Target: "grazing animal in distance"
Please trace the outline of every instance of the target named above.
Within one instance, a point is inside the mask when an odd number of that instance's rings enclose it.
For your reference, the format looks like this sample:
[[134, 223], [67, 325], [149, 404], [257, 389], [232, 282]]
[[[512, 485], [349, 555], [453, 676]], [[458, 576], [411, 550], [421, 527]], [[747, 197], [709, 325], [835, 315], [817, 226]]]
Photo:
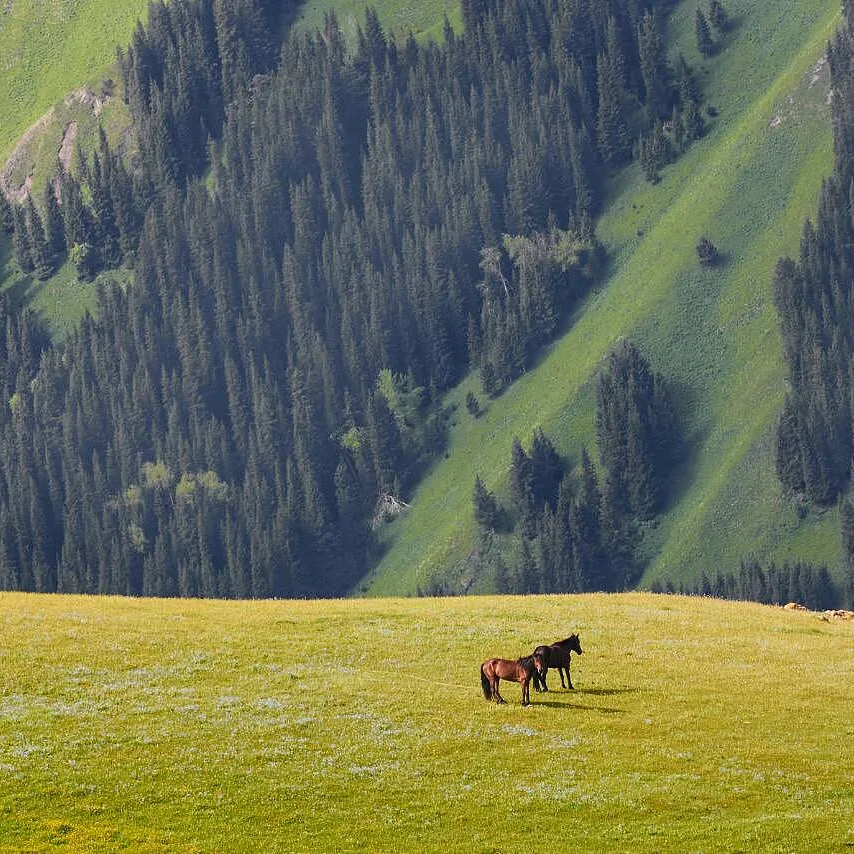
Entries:
[[[574, 650], [578, 655], [583, 654], [578, 634], [573, 634], [563, 640], [547, 646], [543, 645], [536, 647], [534, 655], [539, 654], [543, 662], [543, 668], [534, 674], [534, 683], [536, 691], [549, 691], [546, 681], [548, 668], [552, 667], [558, 669], [563, 689], [574, 689], [570, 675], [570, 653]], [[566, 674], [566, 685], [564, 681], [564, 670]]]
[[514, 660], [495, 658], [489, 659], [483, 662], [480, 669], [481, 681], [484, 697], [488, 700], [493, 700], [497, 703], [502, 704], [506, 702], [499, 693], [499, 681], [503, 679], [521, 683], [522, 689], [522, 705], [526, 706], [530, 703], [529, 688], [531, 678], [544, 667], [542, 656], [535, 652], [534, 654]]

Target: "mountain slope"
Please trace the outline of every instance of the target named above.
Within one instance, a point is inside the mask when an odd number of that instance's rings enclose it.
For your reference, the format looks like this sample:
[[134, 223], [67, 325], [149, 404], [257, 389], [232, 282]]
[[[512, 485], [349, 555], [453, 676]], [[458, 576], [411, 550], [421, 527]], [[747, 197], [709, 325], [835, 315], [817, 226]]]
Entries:
[[[386, 530], [387, 551], [377, 570], [361, 589], [372, 594], [412, 593], [438, 572], [462, 566], [476, 542], [471, 505], [471, 488], [478, 473], [490, 489], [500, 489], [508, 471], [513, 434], [526, 441], [539, 424], [575, 462], [581, 444], [594, 448], [591, 380], [605, 355], [621, 335], [637, 341], [651, 362], [677, 389], [688, 447], [669, 506], [658, 526], [645, 534], [644, 550], [652, 559], [644, 577], [693, 577], [702, 569], [734, 569], [747, 552], [763, 558], [803, 557], [838, 564], [839, 550], [835, 511], [801, 520], [783, 498], [774, 474], [772, 431], [786, 388], [770, 280], [778, 256], [795, 251], [803, 219], [814, 214], [821, 179], [833, 166], [829, 116], [820, 71], [820, 56], [840, 17], [836, 0], [730, 4], [726, 5], [737, 25], [718, 56], [702, 64], [703, 90], [720, 113], [706, 138], [682, 157], [657, 186], [642, 185], [635, 169], [626, 174], [597, 230], [613, 256], [613, 273], [602, 290], [590, 298], [567, 335], [553, 345], [538, 367], [519, 380], [477, 420], [471, 420], [460, 405], [449, 452], [415, 493], [409, 513]], [[681, 3], [672, 20], [673, 35], [691, 64], [699, 61], [693, 44], [693, 5]], [[714, 271], [700, 270], [693, 247], [707, 233], [724, 253], [726, 263]], [[469, 390], [481, 391], [472, 376], [451, 397], [459, 405]]]
[[137, 19], [146, 17], [147, 0], [134, 0], [117, 4], [106, 0], [61, 0], [47, 4], [36, 0], [14, 0], [4, 4], [0, 18], [0, 55], [4, 56], [0, 74], [0, 160], [4, 160], [30, 125], [54, 105], [79, 87], [92, 82], [95, 76], [103, 74], [114, 62], [116, 47], [127, 43]]

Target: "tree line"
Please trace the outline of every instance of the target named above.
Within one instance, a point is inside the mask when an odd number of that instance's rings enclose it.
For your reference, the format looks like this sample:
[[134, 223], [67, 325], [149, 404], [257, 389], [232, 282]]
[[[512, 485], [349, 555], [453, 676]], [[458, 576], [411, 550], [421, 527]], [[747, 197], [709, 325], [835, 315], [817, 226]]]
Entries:
[[837, 607], [842, 600], [851, 601], [852, 588], [849, 584], [843, 592], [833, 581], [826, 565], [816, 565], [803, 561], [778, 565], [773, 561], [764, 567], [756, 558], [747, 558], [741, 561], [738, 572], [715, 571], [712, 575], [702, 570], [698, 579], [691, 582], [680, 581], [677, 586], [669, 577], [652, 583], [651, 592], [713, 597], [731, 600], [751, 601], [773, 605], [784, 605], [791, 602], [798, 603], [812, 610], [825, 610]]
[[854, 178], [854, 8], [843, 2], [843, 23], [827, 47], [833, 97], [831, 103], [835, 157], [833, 173], [823, 184], [816, 219], [804, 224], [797, 260], [781, 258], [774, 274], [774, 293], [783, 340], [789, 387], [777, 427], [776, 471], [783, 488], [798, 499], [803, 507], [826, 507], [840, 502], [840, 526], [847, 577], [854, 568], [854, 552], [850, 531], [851, 460], [854, 449], [854, 251], [854, 227], [851, 216], [851, 194]]
[[[623, 340], [613, 349], [596, 378], [596, 434], [601, 476], [585, 448], [575, 466], [570, 466], [541, 429], [535, 430], [528, 452], [517, 437], [512, 442], [507, 507], [503, 506], [478, 475], [472, 493], [475, 519], [482, 535], [476, 559], [492, 571], [498, 591], [524, 593], [623, 590], [635, 583], [642, 567], [637, 555], [643, 524], [653, 519], [665, 507], [668, 479], [678, 458], [680, 431], [663, 377], [652, 370], [650, 364], [632, 342]], [[441, 577], [422, 592], [454, 592], [452, 584]]]

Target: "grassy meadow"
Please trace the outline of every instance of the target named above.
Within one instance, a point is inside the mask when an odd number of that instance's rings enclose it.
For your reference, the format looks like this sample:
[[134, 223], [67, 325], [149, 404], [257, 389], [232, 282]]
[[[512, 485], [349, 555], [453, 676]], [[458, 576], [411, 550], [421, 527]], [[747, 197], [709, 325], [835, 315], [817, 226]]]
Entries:
[[[831, 851], [854, 845], [854, 784], [850, 769], [853, 625], [763, 606], [645, 594], [230, 603], [0, 594], [0, 852], [380, 851]], [[550, 691], [521, 708], [519, 685], [501, 682], [507, 706], [486, 703], [480, 692], [479, 663], [489, 656], [513, 657], [575, 631], [579, 631], [585, 655], [571, 659], [575, 692], [563, 691], [553, 671]]]
[[[725, 5], [735, 24], [714, 59], [704, 61], [696, 52], [693, 28], [696, 4], [679, 3], [670, 20], [675, 46], [699, 72], [704, 93], [717, 112], [705, 137], [663, 173], [659, 185], [645, 183], [636, 165], [621, 175], [597, 228], [612, 258], [610, 276], [578, 312], [569, 331], [549, 348], [541, 360], [474, 421], [465, 411], [464, 399], [471, 390], [485, 403], [477, 377], [468, 377], [449, 398], [457, 410], [448, 452], [414, 494], [408, 514], [387, 527], [385, 558], [360, 590], [377, 595], [400, 595], [425, 587], [434, 573], [465, 565], [477, 541], [470, 498], [476, 474], [503, 500], [513, 435], [528, 443], [536, 426], [541, 426], [573, 463], [584, 445], [595, 455], [593, 379], [607, 354], [622, 336], [630, 337], [674, 389], [686, 444], [664, 515], [646, 531], [643, 547], [649, 560], [643, 581], [659, 577], [694, 579], [702, 569], [736, 571], [742, 557], [752, 553], [765, 561], [803, 558], [840, 566], [840, 547], [836, 510], [800, 518], [782, 494], [774, 472], [774, 425], [785, 395], [785, 372], [771, 284], [777, 258], [796, 253], [804, 218], [815, 215], [821, 182], [833, 166], [824, 48], [840, 20], [838, 0], [733, 0]], [[722, 252], [725, 262], [710, 271], [699, 266], [694, 246], [707, 234]]]

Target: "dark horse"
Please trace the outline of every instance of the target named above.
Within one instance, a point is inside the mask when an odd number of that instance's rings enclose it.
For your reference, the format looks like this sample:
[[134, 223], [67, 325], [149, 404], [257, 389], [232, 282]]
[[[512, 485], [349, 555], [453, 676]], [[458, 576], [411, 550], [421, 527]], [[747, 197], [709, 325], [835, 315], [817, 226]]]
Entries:
[[480, 669], [483, 694], [487, 700], [494, 700], [499, 704], [507, 702], [499, 694], [499, 683], [501, 679], [518, 682], [522, 684], [522, 706], [530, 704], [529, 687], [531, 678], [544, 668], [542, 656], [536, 652], [534, 654], [514, 660], [495, 658], [483, 662]]
[[[574, 651], [579, 655], [583, 653], [578, 634], [572, 634], [567, 638], [548, 646], [543, 645], [536, 648], [533, 654], [541, 656], [544, 666], [534, 676], [535, 690], [540, 691], [548, 691], [546, 679], [549, 666], [558, 669], [563, 688], [573, 689], [570, 674], [570, 652]], [[564, 669], [566, 673], [566, 679], [568, 684], [564, 684]]]

